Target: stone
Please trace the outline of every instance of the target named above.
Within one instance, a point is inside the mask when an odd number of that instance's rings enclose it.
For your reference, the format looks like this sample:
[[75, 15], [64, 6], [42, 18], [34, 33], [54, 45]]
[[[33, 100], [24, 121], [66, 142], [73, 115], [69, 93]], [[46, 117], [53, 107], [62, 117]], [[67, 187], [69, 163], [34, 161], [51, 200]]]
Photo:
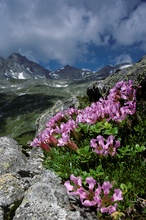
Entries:
[[39, 181], [38, 181], [31, 186], [27, 191], [25, 196], [21, 204], [16, 211], [15, 215], [13, 219], [16, 220], [20, 219], [23, 220], [31, 220], [44, 219], [59, 220], [57, 219], [66, 220], [73, 219], [71, 220], [95, 219], [97, 220], [96, 216], [92, 216], [92, 218], [88, 218], [86, 212], [83, 215], [81, 209], [79, 210], [78, 211], [79, 207], [78, 208], [74, 208], [74, 211], [71, 211], [70, 208], [69, 196], [68, 196], [65, 188], [61, 182], [61, 179], [55, 175], [52, 171], [46, 170], [45, 170], [39, 178]]
[[52, 171], [45, 169], [42, 164], [43, 158], [43, 153], [41, 148], [34, 148], [31, 150], [27, 151], [28, 158], [24, 155], [21, 148], [16, 141], [9, 137], [0, 137], [0, 165], [1, 169], [0, 178], [0, 220], [8, 219], [11, 220], [50, 220], [97, 220], [95, 212], [91, 212], [90, 208], [82, 207], [77, 198], [73, 198], [67, 194], [65, 186], [63, 184], [61, 179]]
[[13, 172], [18, 172], [22, 168], [24, 167], [27, 160], [26, 156], [21, 152], [21, 148], [14, 139], [6, 137], [0, 137], [0, 173], [1, 175], [6, 173]]
[[23, 184], [20, 179], [19, 175], [14, 174], [10, 173], [7, 173], [0, 176], [0, 207], [6, 207], [16, 202], [21, 200], [23, 198], [24, 194], [24, 188]]
[[56, 177], [52, 172], [46, 171], [40, 176], [39, 181], [38, 181], [31, 186], [26, 193], [26, 194], [21, 204], [17, 210], [15, 215], [14, 220], [19, 219], [64, 219], [67, 214], [67, 209], [66, 211], [65, 206], [67, 206], [68, 202], [67, 196], [65, 190], [65, 189], [60, 183], [59, 178]]

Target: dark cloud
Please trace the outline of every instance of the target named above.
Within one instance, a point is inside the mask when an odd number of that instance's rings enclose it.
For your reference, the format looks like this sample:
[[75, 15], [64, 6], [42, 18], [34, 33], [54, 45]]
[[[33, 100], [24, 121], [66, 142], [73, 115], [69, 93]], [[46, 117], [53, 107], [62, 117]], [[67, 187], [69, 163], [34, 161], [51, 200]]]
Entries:
[[146, 30], [145, 26], [146, 14], [146, 3], [139, 0], [131, 0], [133, 1], [122, 0], [66, 0], [0, 0], [0, 25], [1, 29], [0, 40], [0, 52], [2, 56], [7, 56], [13, 52], [20, 52], [28, 57], [37, 61], [38, 60], [46, 61], [57, 59], [62, 65], [67, 63], [72, 64], [81, 59], [89, 53], [88, 47], [89, 49], [90, 44], [98, 46], [109, 46], [112, 38], [114, 43], [112, 46], [118, 47], [124, 45], [131, 45], [135, 43], [139, 43], [139, 47], [146, 51]]

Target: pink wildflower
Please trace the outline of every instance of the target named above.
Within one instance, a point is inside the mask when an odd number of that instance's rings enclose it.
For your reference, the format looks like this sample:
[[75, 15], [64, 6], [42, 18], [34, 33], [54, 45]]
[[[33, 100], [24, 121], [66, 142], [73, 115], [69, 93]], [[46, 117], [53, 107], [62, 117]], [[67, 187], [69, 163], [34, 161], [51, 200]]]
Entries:
[[105, 181], [102, 185], [102, 188], [104, 192], [104, 195], [108, 195], [110, 190], [112, 187], [112, 186], [109, 181]]
[[73, 183], [73, 185], [70, 184], [70, 181], [66, 181], [64, 184], [67, 190], [68, 194], [73, 195], [79, 195], [79, 190], [82, 186], [82, 182], [81, 177], [76, 177], [72, 174], [71, 173], [70, 179]]
[[112, 197], [113, 201], [118, 201], [123, 200], [122, 193], [123, 192], [119, 189], [114, 189], [114, 193]]
[[97, 139], [91, 139], [90, 142], [90, 146], [95, 149], [94, 152], [98, 154], [106, 156], [106, 155], [111, 154], [109, 155], [114, 156], [116, 152], [117, 147], [121, 146], [120, 145], [120, 141], [116, 140], [118, 141], [116, 141], [114, 136], [112, 135], [111, 135], [107, 138], [106, 143], [104, 143], [105, 141], [103, 137], [104, 136], [99, 135], [95, 138]]
[[89, 187], [87, 187], [91, 190], [93, 190], [93, 189], [96, 184], [96, 182], [94, 178], [93, 177], [89, 177], [87, 178], [86, 179], [86, 183], [88, 183]]

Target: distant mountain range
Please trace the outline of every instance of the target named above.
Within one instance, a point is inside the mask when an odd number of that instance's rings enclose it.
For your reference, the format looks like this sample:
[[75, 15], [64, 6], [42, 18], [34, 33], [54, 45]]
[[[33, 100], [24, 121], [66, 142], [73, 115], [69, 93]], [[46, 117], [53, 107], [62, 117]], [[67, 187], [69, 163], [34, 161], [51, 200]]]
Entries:
[[130, 66], [133, 64], [128, 63], [120, 64], [113, 67], [109, 65], [104, 67], [101, 69], [97, 71], [92, 71], [90, 70], [77, 68], [67, 65], [57, 70], [53, 71], [44, 68], [38, 64], [34, 62], [29, 60], [24, 56], [21, 55], [17, 53], [12, 53], [9, 57], [5, 59], [2, 57], [0, 57], [0, 80], [7, 79], [32, 79], [30, 78], [39, 79], [53, 79], [57, 81], [62, 80], [64, 80], [74, 82], [90, 81], [95, 80], [104, 79], [110, 75], [123, 68], [125, 68]]

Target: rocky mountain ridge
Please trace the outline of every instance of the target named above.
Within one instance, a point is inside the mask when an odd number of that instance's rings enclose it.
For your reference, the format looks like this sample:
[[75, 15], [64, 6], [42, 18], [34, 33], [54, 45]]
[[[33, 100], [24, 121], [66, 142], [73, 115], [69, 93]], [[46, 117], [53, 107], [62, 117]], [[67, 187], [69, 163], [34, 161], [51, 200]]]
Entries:
[[95, 80], [104, 79], [110, 75], [111, 74], [122, 68], [126, 68], [127, 67], [132, 65], [128, 63], [117, 65], [113, 67], [109, 65], [104, 67], [101, 69], [97, 71], [93, 71], [85, 69], [78, 68], [67, 65], [57, 70], [53, 71], [44, 68], [38, 64], [34, 62], [29, 60], [24, 56], [21, 55], [17, 53], [12, 53], [9, 57], [5, 59], [2, 57], [0, 57], [0, 80], [7, 79], [32, 79], [30, 78], [37, 79], [51, 79], [59, 81], [60, 80], [66, 80], [72, 82], [90, 81]]

